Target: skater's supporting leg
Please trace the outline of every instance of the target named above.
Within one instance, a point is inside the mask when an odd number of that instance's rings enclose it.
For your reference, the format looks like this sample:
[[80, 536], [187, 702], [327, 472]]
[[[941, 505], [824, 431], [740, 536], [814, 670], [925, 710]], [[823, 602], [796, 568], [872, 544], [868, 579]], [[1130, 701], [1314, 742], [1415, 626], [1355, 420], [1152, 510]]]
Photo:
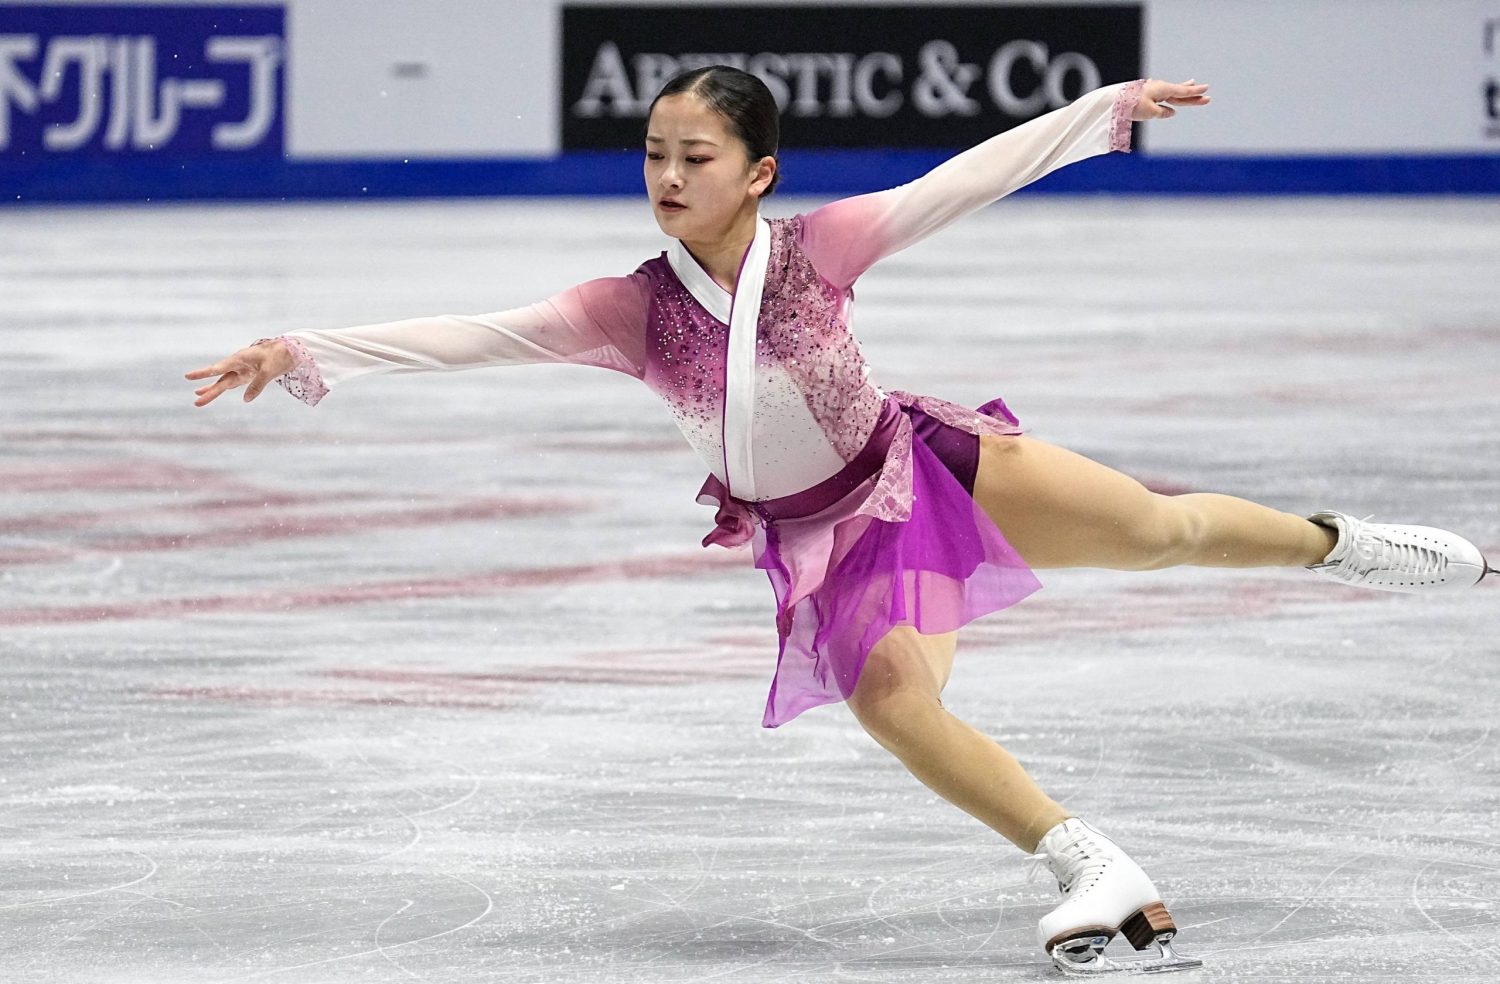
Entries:
[[1034, 852], [1042, 834], [1072, 815], [1043, 793], [1014, 757], [989, 738], [946, 710], [939, 699], [952, 665], [957, 633], [925, 636], [911, 628], [899, 625], [884, 637], [871, 652], [848, 704], [864, 728], [929, 788], [1005, 836], [1028, 854]]
[[1200, 493], [1169, 496], [1152, 492], [1132, 478], [1068, 450], [1024, 436], [1009, 437], [983, 436], [973, 496], [1025, 561], [1034, 568], [1093, 567], [1127, 570], [1149, 570], [1181, 565], [1225, 567], [1302, 566], [1322, 562], [1337, 542], [1336, 533], [1307, 519], [1227, 495]]

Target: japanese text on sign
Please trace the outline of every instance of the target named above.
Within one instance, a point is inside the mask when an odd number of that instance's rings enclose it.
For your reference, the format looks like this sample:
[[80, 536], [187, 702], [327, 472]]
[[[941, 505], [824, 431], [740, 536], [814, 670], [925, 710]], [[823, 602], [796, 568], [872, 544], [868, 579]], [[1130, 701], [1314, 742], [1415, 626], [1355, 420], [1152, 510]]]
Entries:
[[[284, 48], [280, 8], [247, 8], [239, 14], [219, 8], [13, 7], [6, 9], [6, 27], [34, 27], [0, 33], [0, 154], [19, 157], [29, 153], [113, 155], [117, 154], [280, 153]], [[36, 11], [48, 11], [48, 21], [38, 22]]]

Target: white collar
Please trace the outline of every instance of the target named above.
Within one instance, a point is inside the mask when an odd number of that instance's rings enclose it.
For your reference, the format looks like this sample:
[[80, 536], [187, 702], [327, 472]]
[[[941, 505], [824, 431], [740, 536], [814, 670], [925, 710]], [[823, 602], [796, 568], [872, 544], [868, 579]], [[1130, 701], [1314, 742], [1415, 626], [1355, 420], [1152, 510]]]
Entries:
[[[714, 318], [725, 324], [729, 323], [733, 295], [714, 280], [680, 240], [675, 239], [667, 253], [668, 261], [677, 277], [693, 296]], [[746, 252], [747, 256], [759, 247], [761, 251], [768, 250], [771, 231], [768, 220], [758, 216], [754, 240]], [[748, 268], [743, 262], [736, 278], [743, 276]], [[736, 292], [742, 286], [737, 279]]]
[[723, 426], [726, 484], [732, 493], [746, 499], [759, 498], [754, 471], [754, 437], [757, 375], [756, 345], [759, 315], [769, 263], [771, 240], [769, 223], [759, 218], [755, 235], [741, 262], [729, 317], [725, 365], [725, 396]]

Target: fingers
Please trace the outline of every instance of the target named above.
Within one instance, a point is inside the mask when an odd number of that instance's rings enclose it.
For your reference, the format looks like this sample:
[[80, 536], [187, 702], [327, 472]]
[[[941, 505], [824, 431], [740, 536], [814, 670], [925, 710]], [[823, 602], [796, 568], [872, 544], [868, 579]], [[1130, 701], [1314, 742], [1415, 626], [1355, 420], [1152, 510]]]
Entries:
[[[271, 377], [261, 378], [254, 368], [237, 363], [231, 363], [238, 367], [226, 370], [215, 383], [198, 388], [194, 393], [200, 398], [194, 402], [196, 406], [204, 406], [229, 390], [250, 384], [245, 397], [246, 402], [252, 400], [265, 388]], [[226, 365], [226, 363], [217, 363], [210, 371]], [[201, 376], [204, 371], [196, 371]]]
[[185, 374], [185, 379], [199, 379], [218, 374], [228, 371], [228, 368], [224, 362], [219, 362], [209, 366], [194, 370]]
[[264, 350], [251, 347], [210, 365], [185, 373], [185, 379], [202, 379], [217, 375], [218, 379], [211, 384], [200, 387], [194, 391], [196, 396], [195, 406], [205, 406], [230, 389], [247, 386], [244, 401], [248, 402], [256, 398], [274, 377], [269, 371]]
[[194, 392], [200, 397], [195, 402], [196, 406], [205, 406], [226, 391], [244, 384], [244, 382], [239, 373], [231, 371], [209, 386], [201, 387]]
[[1157, 97], [1157, 101], [1167, 100], [1176, 103], [1191, 103], [1195, 104], [1208, 102], [1210, 97], [1206, 95], [1209, 85], [1205, 83], [1200, 84], [1190, 79], [1187, 83], [1171, 84], [1165, 84], [1161, 96]]
[[258, 377], [253, 380], [249, 384], [244, 395], [244, 402], [249, 402], [255, 399], [264, 389], [272, 377]]
[[1198, 83], [1191, 79], [1184, 83], [1169, 83], [1156, 80], [1152, 80], [1149, 91], [1143, 94], [1151, 101], [1155, 118], [1170, 118], [1176, 115], [1176, 107], [1184, 105], [1207, 105], [1212, 99], [1206, 94], [1209, 87], [1207, 83]]

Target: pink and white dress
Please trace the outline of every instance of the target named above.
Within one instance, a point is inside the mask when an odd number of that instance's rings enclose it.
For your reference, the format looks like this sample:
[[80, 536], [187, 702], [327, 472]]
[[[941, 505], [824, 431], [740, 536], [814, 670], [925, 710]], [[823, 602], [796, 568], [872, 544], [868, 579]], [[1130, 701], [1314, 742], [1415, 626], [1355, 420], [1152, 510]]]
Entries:
[[1066, 164], [1130, 146], [1130, 117], [1145, 80], [1094, 89], [1070, 105], [984, 141], [904, 186], [844, 199], [786, 219], [759, 219], [731, 294], [718, 285], [680, 241], [627, 276], [590, 280], [537, 304], [483, 315], [427, 317], [337, 330], [299, 330], [257, 343], [284, 342], [298, 360], [279, 385], [309, 405], [348, 381], [367, 375], [555, 362], [605, 367], [635, 376], [660, 395], [709, 471], [698, 501], [716, 507], [716, 524], [703, 545], [751, 546], [756, 567], [766, 571], [776, 596], [779, 653], [762, 724], [774, 728], [809, 708], [849, 697], [872, 646], [897, 624], [930, 634], [952, 631], [981, 615], [1015, 604], [1041, 585], [971, 496], [978, 435], [1019, 435], [1018, 421], [998, 398], [973, 411], [930, 396], [883, 390], [874, 383], [851, 327], [854, 282], [873, 263]]

